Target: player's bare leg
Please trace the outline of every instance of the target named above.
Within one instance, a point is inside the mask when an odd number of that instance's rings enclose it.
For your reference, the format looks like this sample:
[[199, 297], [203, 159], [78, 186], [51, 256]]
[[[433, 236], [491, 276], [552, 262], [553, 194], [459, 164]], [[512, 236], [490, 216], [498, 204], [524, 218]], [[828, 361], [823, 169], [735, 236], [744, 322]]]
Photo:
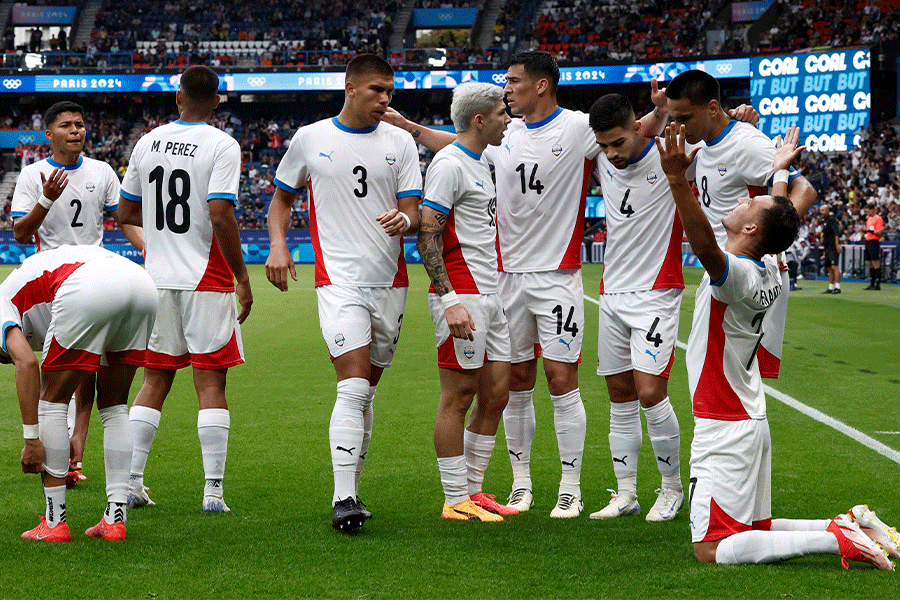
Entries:
[[70, 460], [69, 473], [67, 477], [67, 485], [72, 488], [80, 481], [86, 479], [82, 473], [82, 462], [94, 399], [96, 376], [92, 373], [88, 373], [76, 390], [69, 410], [71, 422], [71, 406], [75, 408], [74, 420], [70, 425]]
[[144, 474], [150, 450], [160, 423], [161, 410], [167, 396], [170, 391], [176, 374], [176, 370], [145, 368], [143, 382], [131, 409], [129, 416], [132, 430], [133, 452], [130, 473], [128, 506], [139, 507], [155, 504], [149, 497], [149, 491], [144, 485]]
[[510, 386], [508, 403], [503, 415], [507, 447], [513, 474], [512, 490], [507, 504], [520, 511], [529, 510], [533, 503], [532, 481], [530, 475], [530, 456], [532, 443], [536, 428], [535, 412], [533, 398], [537, 375], [537, 358], [528, 361], [512, 364], [510, 368]]
[[580, 487], [580, 476], [582, 465], [587, 423], [586, 414], [578, 383], [578, 364], [557, 361], [544, 357], [543, 364], [554, 409], [554, 420], [561, 464], [561, 480], [559, 488], [557, 505], [551, 512], [551, 517], [568, 518], [579, 516], [583, 509]]
[[230, 512], [228, 506], [224, 503], [222, 481], [224, 477], [230, 425], [230, 416], [225, 395], [227, 369], [204, 369], [193, 367], [194, 386], [198, 397], [199, 407], [197, 426], [202, 455], [205, 477], [204, 495], [202, 508], [204, 512]]

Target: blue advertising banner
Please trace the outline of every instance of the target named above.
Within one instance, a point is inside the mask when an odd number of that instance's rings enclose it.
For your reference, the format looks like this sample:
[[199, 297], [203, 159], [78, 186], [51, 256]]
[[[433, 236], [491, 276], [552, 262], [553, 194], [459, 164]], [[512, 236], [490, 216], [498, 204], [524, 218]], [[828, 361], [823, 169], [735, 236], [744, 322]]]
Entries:
[[29, 6], [26, 4], [18, 3], [13, 5], [12, 12], [12, 23], [16, 25], [67, 25], [73, 23], [77, 9], [75, 6]]
[[471, 27], [474, 23], [479, 9], [477, 8], [439, 8], [435, 9], [423, 8], [416, 8], [413, 12], [413, 26], [419, 28]]
[[14, 148], [20, 143], [27, 145], [37, 145], [49, 143], [47, 139], [44, 131], [16, 130], [0, 130], [0, 148]]
[[742, 2], [732, 2], [732, 9], [731, 22], [735, 23], [746, 22], [753, 22], [760, 18], [773, 3], [774, 5], [774, 0], [760, 0], [762, 1]]
[[870, 68], [870, 49], [814, 52], [752, 59], [750, 89], [753, 104], [760, 114], [759, 129], [771, 137], [783, 134], [789, 126], [800, 126], [801, 142], [814, 151], [845, 151], [860, 144], [855, 132], [869, 123], [871, 117]]

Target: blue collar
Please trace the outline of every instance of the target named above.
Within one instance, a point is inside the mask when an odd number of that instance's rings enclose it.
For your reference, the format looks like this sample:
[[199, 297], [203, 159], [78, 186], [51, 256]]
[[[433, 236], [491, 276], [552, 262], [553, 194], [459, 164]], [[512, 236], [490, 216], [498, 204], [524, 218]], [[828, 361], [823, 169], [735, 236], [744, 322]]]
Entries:
[[707, 142], [707, 147], [712, 146], [720, 142], [733, 128], [737, 122], [736, 120], [732, 119], [719, 135], [718, 135], [711, 141]]
[[340, 130], [348, 133], [355, 134], [363, 134], [370, 133], [376, 130], [378, 126], [377, 124], [373, 126], [365, 128], [355, 128], [349, 127], [343, 124], [339, 121], [337, 117], [333, 117], [332, 120], [333, 124]]
[[650, 152], [651, 148], [655, 146], [655, 140], [651, 140], [643, 150], [639, 156], [629, 164], [635, 164], [642, 160], [646, 155]]
[[765, 264], [761, 261], [752, 258], [744, 255], [736, 255], [737, 258], [745, 259], [751, 261], [761, 268], [765, 268]]
[[547, 117], [540, 121], [533, 123], [525, 123], [527, 129], [535, 129], [541, 127], [545, 125], [557, 117], [563, 111], [562, 107], [557, 107], [557, 109]]
[[188, 126], [201, 125], [208, 124], [204, 122], [187, 122], [179, 119], [175, 121], [176, 124]]
[[457, 141], [454, 141], [452, 144], [457, 147], [461, 150], [468, 156], [474, 160], [479, 161], [481, 160], [481, 154], [478, 154], [469, 149], [465, 147]]
[[64, 164], [58, 162], [49, 157], [46, 159], [48, 163], [55, 168], [63, 168], [66, 170], [73, 170], [77, 169], [82, 165], [83, 161], [83, 157], [79, 156], [78, 160], [74, 165]]

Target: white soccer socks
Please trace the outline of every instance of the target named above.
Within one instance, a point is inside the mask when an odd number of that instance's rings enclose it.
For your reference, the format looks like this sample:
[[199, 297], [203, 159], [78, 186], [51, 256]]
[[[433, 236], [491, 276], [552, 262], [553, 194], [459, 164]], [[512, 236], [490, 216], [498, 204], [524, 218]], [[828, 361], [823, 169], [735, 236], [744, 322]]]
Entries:
[[132, 434], [133, 449], [130, 472], [130, 479], [137, 486], [142, 486], [144, 473], [151, 447], [160, 423], [161, 413], [157, 410], [146, 406], [133, 405], [130, 411], [129, 416]]
[[469, 497], [482, 491], [483, 480], [495, 445], [495, 436], [477, 434], [465, 429], [464, 434], [464, 454], [466, 463]]
[[532, 443], [536, 428], [535, 412], [533, 402], [533, 389], [521, 391], [510, 391], [508, 403], [503, 413], [504, 430], [513, 474], [512, 490], [523, 488], [531, 491], [532, 485], [530, 474], [530, 455]]
[[662, 488], [670, 491], [681, 492], [683, 488], [680, 477], [680, 462], [679, 458], [680, 442], [680, 436], [678, 420], [668, 397], [651, 407], [643, 409], [647, 422], [647, 428], [656, 459], [656, 463], [662, 478]]
[[571, 494], [580, 498], [580, 478], [586, 433], [587, 422], [585, 409], [580, 393], [580, 389], [576, 389], [560, 396], [551, 395], [551, 399], [554, 409], [554, 421], [560, 456], [562, 473], [559, 494]]
[[[41, 400], [38, 405], [40, 428], [40, 438], [45, 450], [44, 470], [50, 475], [60, 479], [65, 478], [68, 472], [69, 448], [69, 438], [67, 430], [67, 422], [68, 404], [48, 402]], [[44, 487], [46, 524], [50, 527], [55, 527], [58, 523], [66, 521], [66, 489], [65, 485], [50, 487]]]
[[469, 499], [470, 495], [468, 489], [466, 458], [464, 454], [460, 456], [437, 458], [441, 481], [447, 506], [454, 506]]
[[716, 563], [724, 564], [772, 563], [811, 554], [839, 554], [840, 550], [837, 539], [834, 534], [826, 531], [746, 531], [729, 536], [721, 541], [716, 550]]
[[359, 482], [369, 447], [373, 430], [374, 412], [374, 406], [373, 402], [376, 391], [376, 386], [370, 386], [367, 400], [363, 409], [363, 437], [358, 457], [355, 476], [355, 486], [358, 491]]
[[633, 401], [624, 403], [610, 403], [610, 424], [609, 443], [613, 464], [614, 473], [618, 481], [618, 493], [636, 495], [636, 484], [638, 457], [642, 442], [642, 433], [640, 417], [640, 401]]
[[335, 484], [333, 504], [349, 497], [356, 497], [357, 470], [365, 436], [365, 423], [364, 412], [370, 396], [370, 384], [365, 378], [349, 378], [337, 382], [337, 395], [329, 427], [329, 438]]
[[98, 410], [104, 430], [104, 461], [106, 480], [106, 489], [108, 504], [104, 517], [110, 525], [117, 521], [126, 521], [125, 510], [129, 486], [129, 471], [132, 460], [132, 437], [128, 409], [125, 403]]
[[200, 410], [198, 414], [197, 427], [200, 443], [206, 483], [204, 495], [221, 498], [223, 494], [222, 485], [225, 470], [230, 423], [230, 414], [229, 409], [213, 408]]

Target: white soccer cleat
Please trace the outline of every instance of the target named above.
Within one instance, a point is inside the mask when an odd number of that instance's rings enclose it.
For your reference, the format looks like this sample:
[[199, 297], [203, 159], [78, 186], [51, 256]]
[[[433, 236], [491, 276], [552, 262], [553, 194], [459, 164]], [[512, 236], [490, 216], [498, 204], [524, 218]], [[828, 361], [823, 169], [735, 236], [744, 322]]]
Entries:
[[155, 505], [155, 502], [149, 498], [150, 491], [147, 487], [141, 484], [136, 486], [132, 484], [130, 485], [126, 503], [128, 507], [134, 508], [138, 508]]
[[651, 522], [661, 522], [673, 520], [684, 503], [684, 495], [682, 491], [677, 491], [662, 489], [657, 489], [657, 499], [653, 506], [647, 514], [646, 521]]
[[609, 519], [629, 515], [640, 514], [641, 509], [635, 494], [620, 494], [614, 490], [608, 490], [611, 494], [611, 499], [608, 505], [599, 511], [590, 514], [590, 519]]
[[222, 497], [210, 496], [204, 496], [202, 507], [202, 511], [205, 513], [217, 513], [230, 512], [230, 508], [224, 503], [224, 499]]
[[845, 569], [849, 568], [848, 559], [871, 564], [882, 570], [894, 570], [894, 565], [889, 559], [887, 553], [876, 543], [865, 534], [849, 515], [841, 514], [834, 518], [827, 528], [827, 531], [835, 535], [838, 541], [841, 564]]
[[891, 527], [882, 522], [876, 515], [874, 511], [870, 510], [867, 505], [857, 505], [848, 511], [849, 516], [857, 523], [862, 531], [871, 539], [882, 547], [891, 557], [900, 558], [900, 535], [894, 527]]
[[513, 490], [508, 499], [507, 506], [508, 507], [516, 509], [520, 512], [528, 511], [533, 505], [533, 495], [532, 491], [526, 488], [518, 488]]
[[550, 514], [550, 518], [573, 518], [579, 516], [583, 511], [583, 502], [579, 497], [572, 494], [563, 493], [558, 496], [558, 502]]

